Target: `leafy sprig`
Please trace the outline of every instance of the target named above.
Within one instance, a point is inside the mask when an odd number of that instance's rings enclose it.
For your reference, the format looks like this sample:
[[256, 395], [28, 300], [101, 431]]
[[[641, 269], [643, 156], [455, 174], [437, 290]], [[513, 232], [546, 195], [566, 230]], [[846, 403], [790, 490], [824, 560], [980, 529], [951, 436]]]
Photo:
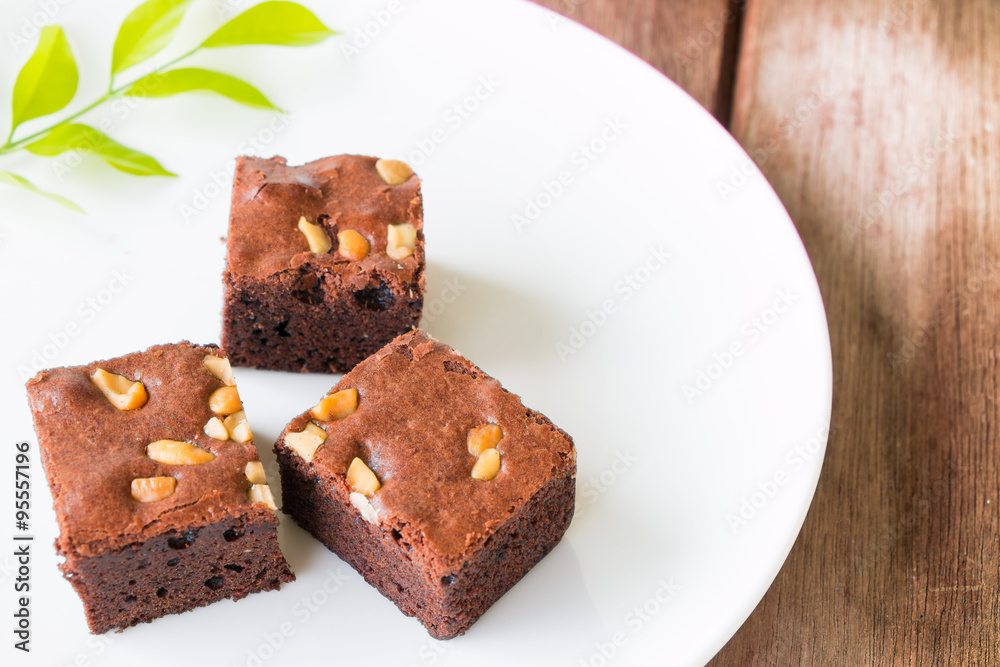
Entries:
[[[17, 129], [26, 122], [62, 111], [75, 98], [79, 77], [77, 64], [64, 31], [58, 25], [42, 28], [37, 47], [18, 75], [12, 93], [12, 123], [7, 139], [0, 147], [0, 156], [22, 150], [37, 156], [52, 157], [71, 151], [93, 155], [119, 171], [138, 176], [176, 176], [151, 156], [117, 142], [99, 129], [74, 121], [93, 109], [111, 100], [124, 97], [159, 98], [197, 91], [213, 93], [253, 108], [282, 111], [252, 84], [227, 74], [200, 68], [175, 66], [201, 50], [249, 45], [307, 46], [319, 43], [337, 33], [328, 28], [309, 10], [296, 3], [283, 0], [269, 0], [248, 9], [223, 25], [197, 46], [134, 80], [119, 83], [122, 74], [153, 57], [171, 42], [191, 0], [147, 0], [128, 15], [120, 27], [113, 49], [107, 91], [88, 105], [45, 128], [16, 139]], [[0, 171], [0, 183], [22, 188], [47, 197], [73, 210], [83, 212], [78, 206], [61, 195], [41, 190], [24, 177], [7, 171]]]

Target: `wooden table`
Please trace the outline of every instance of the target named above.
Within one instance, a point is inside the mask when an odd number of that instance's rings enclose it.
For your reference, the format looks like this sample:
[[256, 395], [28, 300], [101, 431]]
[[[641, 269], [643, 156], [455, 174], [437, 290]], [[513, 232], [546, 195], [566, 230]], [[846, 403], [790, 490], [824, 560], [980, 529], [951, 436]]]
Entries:
[[804, 528], [781, 572], [758, 607], [712, 665], [1000, 665], [998, 429], [998, 288], [1000, 284], [1000, 3], [989, 0], [850, 0], [834, 3], [769, 0], [539, 0], [545, 5], [610, 37], [663, 71], [717, 116], [758, 163], [791, 214], [815, 267], [828, 315], [834, 358], [833, 425], [822, 476]]

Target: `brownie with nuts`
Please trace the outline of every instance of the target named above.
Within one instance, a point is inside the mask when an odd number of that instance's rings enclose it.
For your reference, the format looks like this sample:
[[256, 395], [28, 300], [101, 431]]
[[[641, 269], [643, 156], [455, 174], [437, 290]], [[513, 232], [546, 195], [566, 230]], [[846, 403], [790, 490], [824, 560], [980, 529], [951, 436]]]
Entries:
[[235, 176], [228, 241], [222, 340], [235, 365], [287, 371], [346, 372], [398, 335], [415, 327], [420, 320], [425, 283], [420, 180], [404, 162], [345, 155], [321, 159], [299, 166], [288, 166], [284, 158], [238, 158]]
[[238, 599], [255, 592], [275, 589], [294, 578], [278, 546], [275, 507], [225, 353], [220, 348], [182, 342], [87, 365], [44, 370], [26, 384], [44, 468], [52, 493], [60, 534], [54, 546], [65, 560], [59, 567], [82, 599], [91, 631], [97, 635], [228, 598]]
[[402, 335], [353, 369], [316, 406], [291, 421], [275, 444], [282, 484], [283, 510], [355, 569], [406, 615], [416, 616], [434, 638], [447, 639], [463, 633], [560, 541], [574, 513], [576, 454], [571, 437], [452, 349], [417, 330]]

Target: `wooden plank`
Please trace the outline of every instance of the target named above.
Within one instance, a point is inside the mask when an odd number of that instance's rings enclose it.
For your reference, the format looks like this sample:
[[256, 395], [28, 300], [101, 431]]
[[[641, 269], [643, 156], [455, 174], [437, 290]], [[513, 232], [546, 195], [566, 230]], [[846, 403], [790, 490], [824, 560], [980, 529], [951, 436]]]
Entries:
[[536, 2], [585, 25], [618, 43], [667, 75], [723, 122], [728, 118], [731, 98], [733, 67], [740, 14], [739, 3], [729, 0], [706, 0], [666, 3], [655, 0], [535, 0]]
[[792, 554], [759, 607], [714, 661], [715, 665], [1000, 665], [998, 574], [1000, 567], [998, 401], [1000, 258], [1000, 6], [996, 1], [850, 0], [838, 3], [749, 0], [737, 69], [732, 132], [756, 159], [793, 217], [814, 263], [830, 320], [835, 372], [833, 432], [815, 500]]

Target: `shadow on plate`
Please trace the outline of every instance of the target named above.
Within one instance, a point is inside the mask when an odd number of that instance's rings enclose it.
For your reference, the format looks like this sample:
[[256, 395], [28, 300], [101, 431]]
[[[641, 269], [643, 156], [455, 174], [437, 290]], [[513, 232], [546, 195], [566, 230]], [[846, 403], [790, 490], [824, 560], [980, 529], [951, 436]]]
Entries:
[[421, 328], [468, 357], [473, 363], [487, 365], [529, 361], [552, 353], [553, 345], [563, 334], [553, 308], [534, 294], [516, 291], [501, 282], [489, 282], [478, 277], [429, 263], [426, 269], [427, 283]]
[[[452, 641], [470, 640], [475, 643], [477, 652], [509, 656], [511, 664], [563, 664], [576, 647], [589, 646], [605, 633], [604, 623], [589, 594], [578, 558], [572, 543], [565, 539], [471, 627], [465, 636]], [[518, 641], [511, 643], [511, 637], [516, 637]]]
[[[279, 546], [293, 572], [306, 573], [326, 549], [322, 544], [303, 529], [289, 516], [278, 510], [277, 515], [280, 522], [278, 532]], [[255, 443], [277, 506], [282, 508], [282, 500], [279, 469], [273, 449], [273, 444], [280, 433], [270, 433], [265, 428], [254, 433]]]

